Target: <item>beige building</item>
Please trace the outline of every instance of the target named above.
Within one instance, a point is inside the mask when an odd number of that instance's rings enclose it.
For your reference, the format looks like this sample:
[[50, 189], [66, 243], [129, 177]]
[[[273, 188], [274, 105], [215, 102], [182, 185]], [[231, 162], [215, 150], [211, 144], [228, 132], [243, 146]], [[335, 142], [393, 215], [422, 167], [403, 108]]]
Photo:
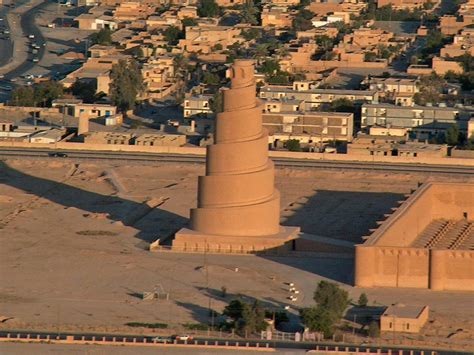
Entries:
[[244, 40], [240, 35], [242, 28], [226, 26], [204, 26], [197, 26], [187, 27], [186, 30], [185, 39], [179, 40], [179, 46], [185, 51], [189, 52], [212, 53], [213, 49], [216, 45], [220, 45], [224, 49], [237, 42], [243, 42]]
[[454, 124], [458, 125], [459, 129], [463, 131], [467, 131], [467, 123], [471, 117], [472, 113], [471, 111], [464, 109], [446, 107], [426, 106], [420, 106], [416, 105], [408, 107], [399, 106], [391, 104], [363, 104], [361, 114], [361, 128], [374, 126], [407, 128], [416, 134], [418, 139], [428, 139], [434, 136], [450, 127]]
[[269, 136], [269, 143], [274, 147], [278, 146], [278, 142], [283, 142], [290, 139], [295, 139], [303, 143], [313, 144], [331, 141], [338, 141], [351, 142], [353, 133], [353, 113], [318, 112], [281, 112], [277, 113], [263, 113], [263, 126], [267, 129]]
[[327, 15], [331, 13], [338, 12], [344, 12], [352, 14], [358, 14], [364, 11], [367, 7], [367, 2], [364, 0], [333, 0], [329, 1], [323, 0], [313, 0], [309, 5], [308, 9], [317, 15], [322, 16]]
[[447, 156], [448, 149], [447, 145], [435, 144], [431, 144], [420, 142], [410, 142], [406, 141], [407, 136], [393, 136], [383, 135], [379, 136], [371, 135], [360, 135], [347, 146], [347, 154], [352, 155], [390, 156], [408, 157], [417, 158], [441, 158]]
[[133, 135], [132, 133], [118, 132], [92, 131], [86, 133], [83, 135], [84, 139], [84, 143], [89, 144], [104, 144], [125, 145], [129, 145], [132, 141]]
[[429, 306], [415, 306], [398, 304], [396, 305], [391, 305], [385, 310], [380, 319], [380, 330], [383, 332], [396, 332], [415, 333], [419, 333], [428, 320], [429, 318]]
[[96, 93], [102, 92], [106, 94], [109, 94], [111, 80], [110, 75], [113, 65], [117, 64], [122, 59], [127, 60], [130, 56], [120, 55], [115, 55], [113, 56], [108, 56], [97, 58], [89, 58], [83, 65], [83, 66], [67, 75], [61, 82], [65, 88], [71, 87], [74, 82], [78, 80], [84, 80], [96, 82]]
[[419, 8], [422, 8], [425, 3], [429, 2], [429, 0], [377, 0], [377, 7], [387, 6], [390, 5], [395, 9], [406, 9], [411, 10]]
[[198, 95], [196, 96], [191, 96], [185, 99], [183, 104], [184, 108], [184, 117], [187, 118], [197, 115], [202, 115], [206, 117], [213, 116], [213, 113], [210, 106], [210, 102], [214, 95]]
[[285, 6], [265, 6], [261, 14], [261, 18], [262, 26], [273, 26], [278, 29], [279, 28], [287, 28], [291, 27], [293, 19], [296, 13], [295, 11], [290, 10]]
[[305, 102], [305, 111], [309, 111], [313, 108], [317, 108], [324, 103], [330, 103], [338, 99], [348, 99], [357, 103], [367, 103], [378, 102], [378, 98], [379, 96], [377, 91], [357, 90], [322, 89], [314, 88], [307, 90], [297, 87], [296, 89], [292, 86], [267, 85], [261, 88], [260, 95], [260, 99], [286, 99], [301, 100]]
[[113, 116], [117, 114], [117, 107], [109, 104], [101, 104], [97, 103], [91, 104], [83, 103], [83, 101], [78, 99], [74, 100], [70, 99], [57, 99], [52, 102], [52, 107], [58, 108], [60, 112], [74, 117], [83, 117], [91, 119], [96, 118]]
[[134, 145], [145, 146], [184, 146], [186, 143], [186, 135], [170, 134], [156, 134], [146, 133], [138, 135], [134, 138]]

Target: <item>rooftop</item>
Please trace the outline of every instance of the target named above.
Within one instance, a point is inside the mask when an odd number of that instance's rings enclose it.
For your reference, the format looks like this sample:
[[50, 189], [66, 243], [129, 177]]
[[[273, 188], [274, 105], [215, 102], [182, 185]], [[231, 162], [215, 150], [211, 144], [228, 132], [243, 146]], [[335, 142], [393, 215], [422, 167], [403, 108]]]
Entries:
[[382, 317], [410, 318], [414, 319], [418, 318], [423, 311], [427, 306], [420, 306], [408, 305], [398, 304], [396, 305], [392, 305], [387, 308], [382, 315]]

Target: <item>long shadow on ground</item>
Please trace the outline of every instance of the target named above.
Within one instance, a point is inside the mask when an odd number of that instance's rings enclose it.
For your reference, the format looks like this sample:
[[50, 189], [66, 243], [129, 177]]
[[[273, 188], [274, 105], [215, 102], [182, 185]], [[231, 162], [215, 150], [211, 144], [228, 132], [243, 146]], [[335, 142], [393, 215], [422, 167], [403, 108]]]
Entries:
[[59, 182], [29, 175], [10, 167], [0, 160], [0, 184], [5, 184], [24, 191], [31, 194], [42, 197], [67, 208], [73, 207], [91, 213], [107, 214], [107, 218], [114, 221], [120, 222], [127, 226], [131, 226], [138, 229], [135, 225], [140, 225], [140, 220], [149, 214], [152, 214], [154, 223], [153, 230], [143, 228], [138, 231], [137, 237], [147, 242], [154, 241], [159, 236], [166, 236], [171, 235], [186, 224], [187, 219], [171, 212], [157, 208], [152, 209], [144, 203], [129, 200], [116, 196], [104, 195]]

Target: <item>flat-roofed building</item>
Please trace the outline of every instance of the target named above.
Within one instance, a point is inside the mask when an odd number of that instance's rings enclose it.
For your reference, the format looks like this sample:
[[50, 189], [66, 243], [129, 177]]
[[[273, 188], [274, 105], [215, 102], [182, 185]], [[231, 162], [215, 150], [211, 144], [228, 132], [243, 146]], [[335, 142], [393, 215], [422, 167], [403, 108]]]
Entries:
[[83, 103], [83, 101], [78, 99], [57, 99], [52, 102], [52, 107], [56, 107], [59, 108], [60, 112], [75, 117], [86, 117], [91, 119], [95, 118], [104, 117], [109, 117], [117, 114], [117, 107], [110, 104], [103, 104], [97, 103], [91, 104]]
[[466, 109], [431, 106], [419, 106], [417, 105], [409, 107], [400, 106], [389, 104], [363, 104], [361, 111], [361, 127], [364, 128], [374, 126], [409, 128], [420, 139], [428, 139], [447, 129], [455, 124], [463, 131], [467, 131], [467, 123], [471, 118], [474, 112]]
[[335, 100], [345, 98], [357, 103], [371, 103], [378, 102], [379, 95], [377, 91], [361, 90], [350, 90], [328, 89], [324, 89], [296, 90], [290, 86], [268, 85], [261, 88], [259, 96], [262, 99], [286, 99], [301, 100], [305, 101], [305, 110], [308, 111], [319, 106], [324, 103], [329, 103]]
[[186, 144], [186, 136], [178, 134], [158, 134], [144, 133], [146, 134], [141, 134], [135, 137], [134, 141], [134, 145], [145, 146], [182, 146]]
[[95, 131], [93, 132], [88, 132], [83, 135], [84, 139], [84, 143], [89, 144], [107, 144], [130, 145], [133, 135], [132, 133], [118, 132]]
[[338, 141], [351, 142], [353, 134], [353, 113], [325, 112], [279, 112], [277, 113], [263, 113], [263, 125], [267, 130], [269, 134], [269, 144], [276, 146], [279, 141], [285, 141], [291, 139], [296, 139], [303, 143], [315, 143], [333, 141]]
[[213, 115], [213, 113], [210, 106], [210, 102], [214, 95], [198, 95], [196, 96], [191, 96], [185, 99], [183, 104], [184, 108], [184, 116], [185, 118], [197, 115], [202, 115], [208, 117]]

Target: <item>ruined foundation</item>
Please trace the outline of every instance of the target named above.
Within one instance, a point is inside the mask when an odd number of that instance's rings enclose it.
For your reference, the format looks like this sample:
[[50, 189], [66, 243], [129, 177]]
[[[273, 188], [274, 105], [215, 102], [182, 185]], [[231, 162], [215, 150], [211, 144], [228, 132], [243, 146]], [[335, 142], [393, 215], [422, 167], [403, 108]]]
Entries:
[[300, 228], [294, 227], [283, 227], [279, 225], [280, 213], [280, 194], [274, 187], [274, 164], [268, 157], [268, 135], [262, 126], [262, 104], [256, 98], [256, 88], [253, 62], [248, 60], [237, 60], [232, 68], [231, 87], [223, 90], [223, 112], [217, 115], [215, 127], [214, 144], [207, 147], [206, 175], [198, 178], [198, 207], [191, 210], [190, 229], [182, 229], [176, 234], [172, 245], [174, 249], [186, 251], [204, 251], [247, 253], [280, 247], [291, 248], [291, 240], [297, 237]]

